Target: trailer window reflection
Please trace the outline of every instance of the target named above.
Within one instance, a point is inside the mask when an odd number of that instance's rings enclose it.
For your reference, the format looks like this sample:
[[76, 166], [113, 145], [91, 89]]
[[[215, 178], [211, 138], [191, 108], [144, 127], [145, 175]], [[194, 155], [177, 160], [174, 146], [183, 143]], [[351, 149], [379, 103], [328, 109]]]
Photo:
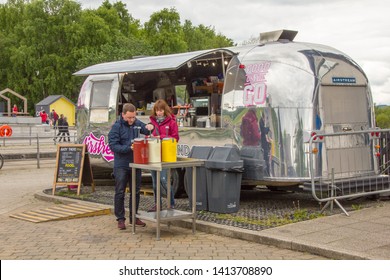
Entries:
[[92, 97], [91, 108], [98, 107], [104, 107], [108, 108], [109, 102], [110, 92], [112, 85], [112, 81], [104, 81], [100, 82], [94, 82], [92, 90]]
[[238, 107], [243, 107], [243, 90], [246, 79], [245, 71], [239, 67], [240, 62], [237, 57], [233, 57], [230, 63], [226, 72], [225, 84], [224, 95], [224, 100], [223, 109], [230, 111], [234, 111]]
[[108, 122], [109, 114], [109, 103], [110, 93], [112, 85], [112, 80], [108, 81], [101, 81], [93, 83], [92, 92], [90, 111], [90, 118], [89, 116], [90, 123], [104, 123]]

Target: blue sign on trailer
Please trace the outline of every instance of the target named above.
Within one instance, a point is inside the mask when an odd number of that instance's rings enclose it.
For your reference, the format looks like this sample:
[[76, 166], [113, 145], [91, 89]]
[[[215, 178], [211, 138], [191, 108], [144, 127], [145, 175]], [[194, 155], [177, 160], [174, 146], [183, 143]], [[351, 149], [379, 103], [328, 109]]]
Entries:
[[332, 82], [335, 83], [351, 84], [355, 84], [356, 82], [356, 78], [354, 77], [332, 77]]

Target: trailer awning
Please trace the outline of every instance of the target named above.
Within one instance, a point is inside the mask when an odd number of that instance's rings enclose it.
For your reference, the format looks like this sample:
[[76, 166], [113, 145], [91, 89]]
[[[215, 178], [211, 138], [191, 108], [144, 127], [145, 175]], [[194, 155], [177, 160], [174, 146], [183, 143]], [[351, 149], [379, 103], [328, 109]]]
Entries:
[[228, 49], [214, 49], [212, 50], [206, 50], [191, 52], [167, 55], [143, 57], [126, 60], [104, 63], [93, 65], [74, 73], [74, 75], [81, 76], [103, 74], [123, 73], [146, 72], [176, 70], [188, 62], [199, 59], [221, 59], [222, 56], [230, 56], [234, 55], [234, 52]]

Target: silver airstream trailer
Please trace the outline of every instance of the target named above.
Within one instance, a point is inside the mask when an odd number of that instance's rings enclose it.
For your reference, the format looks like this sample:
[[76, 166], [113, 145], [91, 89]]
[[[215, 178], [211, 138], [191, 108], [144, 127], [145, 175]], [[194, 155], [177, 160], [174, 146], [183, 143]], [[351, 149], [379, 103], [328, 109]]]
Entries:
[[[348, 55], [328, 46], [293, 41], [297, 32], [284, 30], [261, 34], [260, 44], [237, 47], [224, 48], [161, 56], [143, 57], [94, 65], [78, 71], [75, 75], [88, 76], [81, 89], [77, 105], [78, 131], [79, 142], [86, 143], [94, 166], [110, 166], [114, 157], [107, 144], [107, 135], [112, 124], [121, 112], [122, 103], [131, 102], [138, 108], [137, 114], [140, 119], [148, 122], [151, 107], [156, 99], [163, 98], [171, 105], [177, 115], [180, 137], [177, 155], [187, 157], [193, 146], [219, 146], [230, 145], [239, 147], [244, 162], [243, 185], [265, 185], [271, 188], [283, 186], [298, 186], [310, 180], [308, 135], [314, 131], [329, 133], [374, 129], [374, 108], [368, 79], [361, 68]], [[342, 159], [348, 161], [349, 153], [339, 153], [343, 144], [325, 141], [316, 166], [316, 173], [320, 174], [331, 168], [326, 164]], [[378, 168], [368, 141], [356, 141], [355, 136], [349, 136], [355, 142], [349, 150], [362, 155], [367, 164], [364, 168], [374, 171]], [[177, 170], [173, 188], [180, 189], [183, 170]], [[347, 174], [360, 173], [359, 167]], [[343, 142], [349, 142], [347, 135]]]

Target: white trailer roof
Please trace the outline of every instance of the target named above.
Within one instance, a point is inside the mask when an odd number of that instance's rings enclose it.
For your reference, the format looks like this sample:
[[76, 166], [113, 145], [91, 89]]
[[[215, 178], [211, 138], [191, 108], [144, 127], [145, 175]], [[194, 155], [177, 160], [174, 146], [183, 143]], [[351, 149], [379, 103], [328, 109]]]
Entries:
[[176, 70], [185, 64], [189, 61], [198, 59], [206, 56], [211, 59], [220, 58], [222, 54], [226, 54], [230, 55], [234, 54], [231, 50], [225, 49], [213, 49], [211, 50], [205, 50], [175, 54], [156, 56], [143, 57], [126, 60], [104, 63], [93, 65], [85, 68], [74, 73], [74, 75], [80, 76], [102, 74], [123, 73], [146, 72], [157, 71]]

